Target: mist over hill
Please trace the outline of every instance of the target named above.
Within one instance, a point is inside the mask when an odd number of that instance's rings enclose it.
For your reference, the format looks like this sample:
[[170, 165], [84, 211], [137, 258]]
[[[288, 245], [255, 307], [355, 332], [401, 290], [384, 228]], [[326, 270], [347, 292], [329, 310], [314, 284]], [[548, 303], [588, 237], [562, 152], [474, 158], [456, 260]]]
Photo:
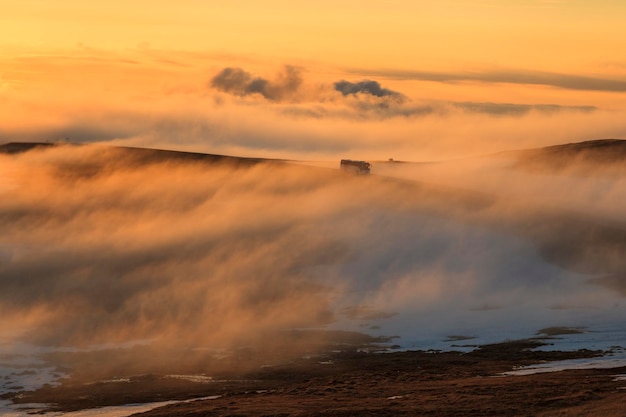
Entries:
[[[76, 347], [147, 342], [155, 360], [133, 361], [133, 371], [142, 372], [167, 365], [163, 351], [197, 349], [185, 359], [195, 364], [208, 360], [201, 352], [248, 346], [268, 354], [298, 355], [331, 343], [330, 331], [410, 347], [443, 347], [454, 343], [451, 334], [485, 342], [524, 337], [548, 326], [597, 326], [620, 321], [626, 293], [626, 228], [620, 213], [624, 213], [624, 175], [614, 170], [602, 177], [580, 175], [579, 163], [604, 165], [605, 157], [595, 157], [606, 149], [617, 166], [616, 149], [623, 149], [622, 141], [588, 143], [432, 164], [374, 163], [371, 176], [348, 175], [338, 170], [280, 161], [147, 149], [85, 145], [8, 144], [0, 147], [0, 224], [4, 233], [0, 239], [0, 311], [6, 319], [2, 333], [36, 345]], [[518, 168], [528, 155], [561, 160], [575, 155], [555, 173], [538, 175]], [[107, 373], [124, 366], [113, 354], [95, 372]]]
[[[492, 379], [530, 359], [573, 358], [601, 351], [626, 354], [626, 62], [622, 57], [626, 48], [625, 3], [617, 1], [383, 1], [89, 2], [5, 2], [0, 18], [0, 357], [0, 415], [45, 412], [35, 408], [18, 410], [7, 402], [53, 403], [61, 411], [228, 393], [211, 407], [177, 404], [156, 414], [488, 415], [620, 414], [619, 382], [590, 372], [549, 378]], [[358, 161], [359, 173], [348, 173], [339, 164], [344, 159]], [[536, 349], [559, 350], [558, 355], [539, 353]]]

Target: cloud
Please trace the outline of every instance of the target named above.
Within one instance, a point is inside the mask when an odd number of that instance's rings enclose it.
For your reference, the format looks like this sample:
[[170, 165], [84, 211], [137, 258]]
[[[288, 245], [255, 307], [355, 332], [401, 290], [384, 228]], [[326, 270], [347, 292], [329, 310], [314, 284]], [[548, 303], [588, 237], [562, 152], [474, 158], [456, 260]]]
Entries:
[[376, 81], [370, 80], [365, 80], [353, 83], [345, 80], [342, 80], [334, 83], [334, 89], [345, 96], [349, 95], [368, 94], [377, 97], [392, 97], [398, 99], [402, 99], [404, 95], [386, 88], [382, 88], [380, 84]]
[[[314, 92], [305, 93], [298, 91], [303, 81], [300, 70], [295, 67], [286, 65], [274, 82], [258, 77], [254, 77], [248, 72], [240, 68], [226, 68], [220, 71], [210, 82], [211, 86], [221, 91], [240, 97], [259, 95], [274, 102], [280, 102], [287, 98], [291, 99], [288, 106], [277, 107], [276, 111], [280, 114], [289, 116], [322, 119], [326, 118], [335, 119], [341, 118], [354, 119], [364, 119], [368, 118], [385, 119], [395, 117], [406, 117], [423, 116], [433, 112], [433, 108], [428, 105], [403, 105], [407, 100], [405, 96], [398, 92], [382, 87], [377, 81], [369, 80], [354, 82], [343, 80], [333, 83], [333, 90], [341, 93], [345, 100], [341, 101], [332, 96], [327, 85], [321, 86]], [[295, 101], [308, 103], [303, 106], [293, 102]]]
[[277, 75], [276, 79], [272, 81], [259, 77], [254, 77], [249, 73], [240, 68], [225, 68], [211, 79], [210, 84], [213, 88], [235, 95], [244, 96], [258, 94], [269, 100], [275, 101], [279, 101], [294, 95], [302, 83], [301, 70], [295, 66], [285, 65], [282, 72]]
[[430, 81], [446, 83], [464, 82], [501, 83], [506, 83], [528, 85], [543, 85], [572, 90], [614, 92], [626, 92], [626, 80], [584, 76], [537, 71], [495, 71], [473, 72], [442, 72], [407, 70], [390, 70], [384, 69], [378, 70], [352, 69], [348, 72], [371, 76], [385, 77], [400, 80], [411, 80]]
[[[552, 93], [535, 96], [536, 102], [523, 102], [520, 86], [508, 86], [505, 97], [500, 88], [482, 88], [441, 85], [422, 86], [401, 80], [387, 86], [383, 78], [342, 75], [309, 62], [303, 67], [293, 65], [274, 71], [272, 64], [229, 57], [162, 51], [156, 55], [140, 52], [123, 56], [139, 61], [140, 65], [119, 64], [117, 53], [97, 62], [37, 57], [2, 61], [4, 75], [19, 82], [20, 87], [7, 87], [0, 105], [0, 142], [68, 139], [74, 142], [101, 142], [250, 156], [310, 159], [337, 159], [346, 155], [366, 159], [392, 157], [417, 160], [438, 159], [603, 137], [625, 137], [626, 130], [619, 100], [578, 93], [556, 96]], [[364, 78], [377, 81], [380, 89], [403, 94], [403, 101], [392, 95], [380, 97], [369, 93], [343, 94], [334, 89], [334, 83], [343, 79], [355, 85]], [[222, 81], [229, 92], [206, 86], [211, 77], [222, 73], [225, 67], [233, 69]], [[163, 56], [180, 61], [184, 66], [157, 63]], [[261, 77], [266, 81], [251, 85], [251, 81]], [[198, 67], [212, 70], [210, 78]]]
[[371, 120], [376, 120], [380, 121], [395, 118], [401, 118], [406, 119], [410, 118], [423, 117], [435, 114], [438, 109], [432, 105], [415, 103], [410, 105], [404, 105], [394, 101], [380, 100], [376, 98], [369, 99], [365, 98], [354, 98], [338, 104], [295, 105], [282, 107], [276, 110], [282, 115], [299, 119], [338, 120], [358, 120], [362, 121]]
[[317, 103], [316, 107], [295, 107], [279, 109], [280, 113], [318, 118], [329, 117], [349, 116], [348, 112], [332, 107], [338, 102], [329, 92], [338, 90], [344, 97], [353, 99], [339, 104], [346, 105], [363, 114], [349, 117], [361, 118], [367, 115], [384, 118], [400, 116], [422, 115], [430, 111], [421, 106], [410, 109], [401, 109], [397, 106], [402, 104], [407, 98], [400, 93], [383, 87], [375, 80], [365, 80], [357, 82], [351, 82], [344, 80], [334, 82], [331, 90], [324, 84], [305, 92], [300, 89], [303, 82], [302, 70], [293, 66], [286, 65], [273, 81], [259, 77], [255, 77], [250, 73], [240, 68], [229, 67], [223, 69], [211, 79], [210, 84], [215, 89], [240, 97], [259, 95], [273, 102], [291, 101]]
[[320, 103], [313, 105], [295, 105], [282, 107], [277, 111], [287, 116], [302, 118], [328, 119], [381, 120], [396, 118], [422, 118], [429, 116], [437, 118], [456, 117], [457, 110], [461, 110], [463, 114], [486, 115], [492, 117], [522, 117], [534, 114], [543, 115], [557, 115], [563, 113], [575, 113], [590, 114], [601, 110], [594, 106], [566, 106], [554, 104], [530, 104], [486, 102], [426, 102], [386, 100], [366, 94], [359, 97], [347, 97], [343, 107]]
[[564, 106], [553, 104], [525, 104], [503, 103], [479, 102], [453, 102], [452, 105], [468, 113], [481, 113], [496, 116], [522, 116], [527, 115], [531, 112], [535, 112], [547, 114], [555, 114], [561, 112], [573, 112], [590, 113], [599, 110], [594, 106]]
[[[532, 112], [549, 115], [564, 112], [573, 112], [590, 113], [598, 110], [597, 106], [568, 106], [556, 104], [540, 104], [484, 102], [439, 102], [417, 103], [409, 99], [403, 94], [381, 86], [380, 82], [373, 80], [364, 80], [356, 82], [341, 80], [333, 83], [333, 89], [344, 97], [345, 101], [330, 100], [320, 92], [308, 98], [309, 104], [283, 107], [276, 109], [280, 114], [301, 118], [330, 119], [342, 118], [362, 120], [370, 118], [374, 119], [405, 118], [421, 117], [429, 115], [444, 117], [448, 116], [452, 107], [469, 114], [482, 114], [498, 117], [515, 117], [526, 116]], [[251, 74], [239, 68], [226, 68], [213, 78], [212, 85], [226, 92], [241, 96], [259, 94], [266, 98], [276, 101], [282, 96], [271, 91], [278, 91], [267, 79], [253, 78]], [[286, 71], [282, 81], [273, 84], [285, 86], [285, 90], [295, 92], [302, 80]]]

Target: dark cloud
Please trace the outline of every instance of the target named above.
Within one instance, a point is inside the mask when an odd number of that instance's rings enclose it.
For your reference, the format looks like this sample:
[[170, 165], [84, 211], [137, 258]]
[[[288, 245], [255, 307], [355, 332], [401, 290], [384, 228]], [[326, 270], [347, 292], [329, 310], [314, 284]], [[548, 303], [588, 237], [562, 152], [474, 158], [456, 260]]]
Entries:
[[279, 101], [292, 95], [296, 92], [302, 83], [301, 70], [293, 66], [286, 65], [273, 81], [259, 77], [255, 77], [250, 73], [240, 68], [225, 68], [212, 78], [210, 85], [214, 88], [232, 94], [240, 96], [245, 96], [253, 94], [259, 94], [269, 100]]
[[242, 95], [246, 93], [252, 78], [251, 74], [239, 68], [225, 68], [211, 80], [211, 86], [212, 86], [223, 91]]
[[372, 70], [353, 69], [348, 72], [374, 76], [378, 76], [404, 80], [414, 80], [450, 83], [468, 81], [491, 83], [503, 83], [544, 85], [566, 89], [590, 91], [626, 92], [626, 80], [621, 80], [537, 71], [496, 71], [474, 72], [441, 72], [390, 70]]
[[402, 94], [386, 88], [382, 88], [378, 82], [373, 80], [365, 80], [354, 83], [344, 80], [342, 80], [334, 83], [335, 90], [340, 92], [345, 96], [349, 95], [366, 94], [378, 97], [386, 97], [403, 98]]
[[572, 111], [586, 113], [590, 113], [599, 109], [593, 106], [564, 106], [552, 104], [522, 104], [504, 103], [482, 102], [456, 102], [452, 105], [469, 113], [481, 113], [496, 116], [524, 116], [531, 112], [537, 112], [546, 114], [550, 114], [565, 111]]

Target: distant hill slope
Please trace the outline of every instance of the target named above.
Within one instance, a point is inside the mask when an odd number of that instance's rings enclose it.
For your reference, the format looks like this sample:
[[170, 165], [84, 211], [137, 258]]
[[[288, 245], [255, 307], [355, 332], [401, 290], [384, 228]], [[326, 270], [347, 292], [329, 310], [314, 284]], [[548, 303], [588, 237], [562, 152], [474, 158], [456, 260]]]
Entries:
[[[122, 152], [125, 158], [131, 158], [137, 163], [155, 163], [171, 161], [212, 162], [225, 162], [238, 165], [249, 165], [264, 162], [278, 162], [281, 160], [271, 159], [241, 157], [211, 154], [190, 152], [130, 147], [118, 146], [106, 146], [107, 151], [117, 151]], [[37, 149], [41, 149], [65, 146], [82, 146], [74, 144], [65, 144], [30, 142], [13, 142], [0, 145], [0, 154], [17, 154], [26, 152]]]
[[51, 143], [29, 142], [13, 142], [0, 145], [0, 153], [9, 154], [16, 154], [26, 152], [33, 149], [38, 148], [50, 148], [58, 145], [57, 144]]
[[[626, 140], [620, 139], [600, 139], [574, 143], [570, 143], [539, 148], [513, 151], [503, 153], [517, 155], [517, 167], [522, 168], [545, 169], [561, 169], [576, 165], [622, 165], [626, 166]], [[169, 160], [176, 160], [216, 162], [218, 161], [250, 164], [273, 161], [278, 162], [284, 162], [285, 160], [275, 159], [242, 157], [213, 154], [145, 148], [118, 146], [111, 146], [110, 148], [122, 150], [128, 155], [145, 162], [161, 162]], [[17, 154], [36, 149], [49, 148], [60, 146], [81, 146], [75, 144], [32, 142], [12, 142], [0, 145], [0, 154]], [[379, 161], [398, 163], [407, 161]]]
[[544, 148], [516, 151], [517, 157], [516, 168], [545, 171], [555, 171], [571, 169], [576, 170], [618, 169], [626, 169], [626, 140], [616, 139], [601, 139], [551, 146]]

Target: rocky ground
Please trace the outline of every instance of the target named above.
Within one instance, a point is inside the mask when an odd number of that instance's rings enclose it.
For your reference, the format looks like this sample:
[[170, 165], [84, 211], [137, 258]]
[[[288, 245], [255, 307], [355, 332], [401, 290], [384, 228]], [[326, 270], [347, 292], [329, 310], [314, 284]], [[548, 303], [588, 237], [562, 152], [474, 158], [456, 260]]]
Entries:
[[51, 410], [69, 411], [110, 405], [210, 397], [206, 399], [172, 404], [141, 414], [147, 416], [394, 416], [402, 415], [427, 416], [626, 416], [626, 382], [618, 380], [615, 376], [626, 373], [626, 368], [573, 370], [529, 375], [503, 376], [504, 372], [537, 362], [595, 356], [600, 353], [585, 350], [574, 352], [547, 352], [532, 350], [542, 342], [530, 340], [484, 346], [469, 353], [420, 351], [387, 353], [368, 353], [355, 350], [331, 353], [259, 368], [238, 374], [223, 372], [210, 378], [191, 378], [187, 376], [147, 374], [96, 382], [71, 379], [58, 387], [46, 387], [37, 391], [12, 394], [12, 400], [21, 403], [49, 403]]

